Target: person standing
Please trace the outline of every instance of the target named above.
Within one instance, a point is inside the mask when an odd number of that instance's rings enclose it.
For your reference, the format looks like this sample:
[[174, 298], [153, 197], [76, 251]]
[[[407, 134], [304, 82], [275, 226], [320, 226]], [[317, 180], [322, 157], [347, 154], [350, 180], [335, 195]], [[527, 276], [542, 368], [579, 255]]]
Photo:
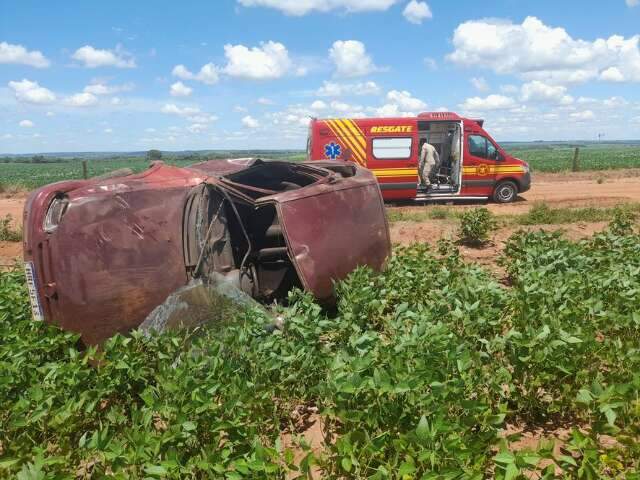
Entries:
[[423, 188], [427, 189], [431, 186], [430, 176], [435, 165], [439, 163], [439, 155], [434, 146], [425, 141], [421, 148], [419, 162], [419, 176], [420, 182], [419, 186]]

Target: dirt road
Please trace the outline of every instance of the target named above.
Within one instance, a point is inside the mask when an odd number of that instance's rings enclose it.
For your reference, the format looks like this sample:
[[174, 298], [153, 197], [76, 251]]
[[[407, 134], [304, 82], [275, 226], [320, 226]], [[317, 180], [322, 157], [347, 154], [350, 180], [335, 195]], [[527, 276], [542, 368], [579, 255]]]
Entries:
[[[534, 202], [543, 201], [554, 207], [612, 206], [620, 203], [633, 202], [640, 202], [640, 169], [597, 172], [584, 172], [564, 174], [535, 174], [531, 190], [523, 194], [519, 200], [513, 204], [503, 205], [490, 203], [486, 206], [497, 215], [505, 215], [526, 213]], [[426, 241], [433, 243], [438, 239], [454, 233], [456, 227], [450, 223], [434, 220], [430, 220], [423, 222], [397, 222], [392, 225], [392, 242], [405, 244], [417, 241]], [[22, 209], [27, 195], [23, 193], [7, 198], [0, 198], [0, 219], [8, 214], [12, 216], [16, 228], [21, 228]], [[21, 254], [21, 243], [0, 242], [0, 264], [9, 262]], [[604, 224], [580, 224], [562, 227], [568, 231], [569, 236], [578, 237], [603, 228]], [[416, 205], [389, 208], [404, 210], [416, 210]], [[510, 232], [498, 232], [499, 240]], [[473, 206], [462, 206], [459, 208], [472, 208]]]

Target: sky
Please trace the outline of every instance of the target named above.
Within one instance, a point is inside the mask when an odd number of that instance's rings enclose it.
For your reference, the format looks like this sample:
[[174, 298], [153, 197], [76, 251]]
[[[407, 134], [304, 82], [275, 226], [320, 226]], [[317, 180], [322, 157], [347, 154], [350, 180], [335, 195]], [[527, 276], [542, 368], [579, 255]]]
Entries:
[[486, 120], [485, 128], [499, 141], [558, 140], [615, 140], [640, 139], [640, 0], [498, 0], [481, 2], [429, 0], [302, 0], [82, 1], [0, 0], [0, 153], [99, 151], [305, 148], [309, 118], [411, 116], [424, 111], [450, 111]]

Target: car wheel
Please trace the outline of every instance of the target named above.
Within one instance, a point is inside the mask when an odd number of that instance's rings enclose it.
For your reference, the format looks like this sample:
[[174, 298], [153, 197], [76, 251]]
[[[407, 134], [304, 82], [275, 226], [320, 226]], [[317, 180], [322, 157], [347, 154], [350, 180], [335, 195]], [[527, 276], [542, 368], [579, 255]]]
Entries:
[[518, 191], [517, 185], [511, 181], [505, 181], [500, 183], [494, 188], [493, 198], [495, 202], [500, 203], [508, 203], [512, 202], [516, 199]]

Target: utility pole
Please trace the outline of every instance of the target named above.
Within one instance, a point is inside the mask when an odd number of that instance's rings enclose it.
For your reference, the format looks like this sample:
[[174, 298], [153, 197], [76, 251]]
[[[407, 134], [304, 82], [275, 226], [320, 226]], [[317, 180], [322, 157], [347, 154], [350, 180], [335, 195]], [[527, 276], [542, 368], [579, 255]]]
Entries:
[[598, 139], [598, 143], [600, 143], [602, 138], [606, 135], [603, 133], [598, 133], [597, 135]]

